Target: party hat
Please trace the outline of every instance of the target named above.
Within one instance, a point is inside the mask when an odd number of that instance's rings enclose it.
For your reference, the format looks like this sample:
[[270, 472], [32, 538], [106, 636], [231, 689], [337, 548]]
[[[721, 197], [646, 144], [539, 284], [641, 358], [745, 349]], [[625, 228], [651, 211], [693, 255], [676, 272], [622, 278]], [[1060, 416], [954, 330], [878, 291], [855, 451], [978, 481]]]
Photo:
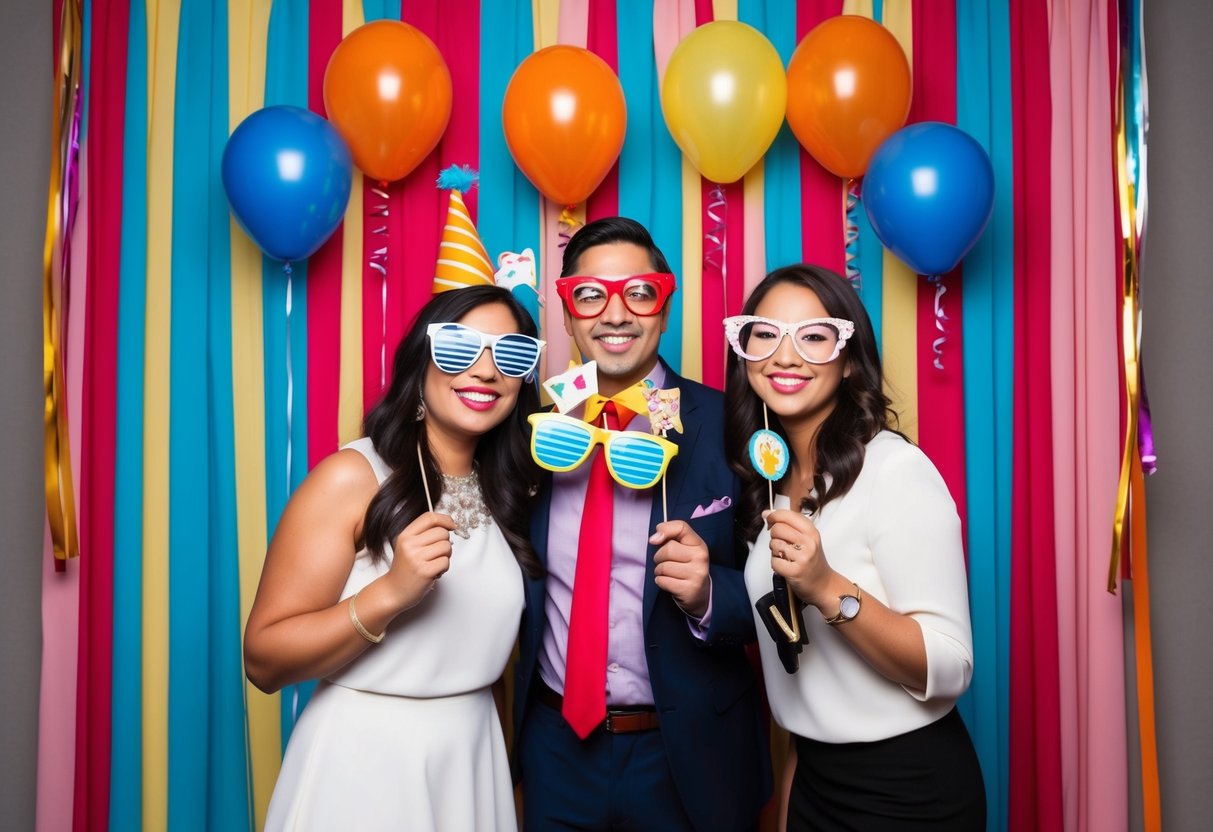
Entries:
[[478, 182], [478, 173], [467, 166], [452, 166], [441, 171], [437, 180], [438, 188], [449, 191], [449, 208], [440, 243], [433, 287], [434, 293], [475, 285], [494, 285], [494, 268], [461, 196]]

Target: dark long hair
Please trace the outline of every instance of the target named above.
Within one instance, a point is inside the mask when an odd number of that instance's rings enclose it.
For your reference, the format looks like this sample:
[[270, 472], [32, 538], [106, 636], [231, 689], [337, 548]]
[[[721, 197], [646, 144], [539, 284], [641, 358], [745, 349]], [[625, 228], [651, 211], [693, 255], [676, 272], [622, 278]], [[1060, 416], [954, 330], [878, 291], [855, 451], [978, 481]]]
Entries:
[[[411, 521], [428, 509], [420, 475], [417, 449], [420, 444], [431, 501], [437, 505], [442, 493], [442, 479], [427, 440], [423, 422], [416, 421], [430, 359], [427, 328], [430, 323], [458, 321], [475, 308], [494, 302], [508, 307], [521, 333], [536, 337], [535, 322], [508, 290], [495, 286], [475, 286], [439, 293], [420, 310], [410, 329], [395, 351], [392, 381], [383, 398], [364, 418], [364, 434], [373, 440], [376, 451], [392, 470], [367, 508], [359, 546], [365, 546], [375, 561], [383, 557], [382, 552]], [[479, 438], [474, 454], [484, 501], [524, 571], [531, 576], [542, 575], [542, 567], [530, 543], [528, 533], [531, 503], [538, 486], [538, 469], [530, 455], [528, 415], [540, 409], [536, 384], [523, 380], [515, 407], [504, 421]]]
[[658, 272], [670, 272], [669, 264], [647, 229], [638, 222], [629, 218], [615, 216], [597, 219], [581, 227], [574, 233], [565, 247], [563, 255], [561, 277], [576, 274], [579, 259], [586, 250], [597, 246], [618, 243], [629, 243], [645, 249], [648, 253], [653, 269]]
[[[836, 404], [815, 435], [815, 468], [813, 478], [814, 496], [802, 495], [800, 510], [815, 512], [849, 491], [862, 468], [866, 444], [879, 432], [897, 425], [890, 399], [883, 393], [881, 363], [871, 322], [859, 296], [848, 281], [829, 269], [804, 263], [774, 270], [753, 290], [744, 307], [743, 314], [751, 315], [771, 288], [785, 283], [813, 290], [830, 316], [853, 321], [856, 329], [837, 360], [846, 361], [851, 371], [835, 393]], [[725, 425], [728, 460], [742, 483], [736, 522], [742, 541], [754, 540], [762, 524], [761, 513], [767, 506], [768, 484], [751, 466], [747, 443], [752, 434], [763, 426], [763, 403], [748, 382], [746, 362], [730, 350], [727, 356]], [[775, 414], [771, 414], [771, 429], [788, 439], [787, 433]], [[824, 475], [830, 473], [832, 480], [827, 488]]]

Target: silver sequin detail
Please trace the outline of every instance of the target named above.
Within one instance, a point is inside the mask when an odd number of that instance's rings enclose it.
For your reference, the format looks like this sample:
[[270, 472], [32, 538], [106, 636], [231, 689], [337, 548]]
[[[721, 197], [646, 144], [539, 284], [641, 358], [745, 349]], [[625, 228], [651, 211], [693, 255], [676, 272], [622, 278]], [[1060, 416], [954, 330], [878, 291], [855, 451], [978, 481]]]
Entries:
[[477, 474], [474, 470], [471, 474], [461, 477], [442, 475], [443, 493], [435, 509], [436, 512], [451, 515], [457, 526], [456, 533], [465, 539], [469, 538], [472, 529], [491, 524], [493, 519], [484, 502]]

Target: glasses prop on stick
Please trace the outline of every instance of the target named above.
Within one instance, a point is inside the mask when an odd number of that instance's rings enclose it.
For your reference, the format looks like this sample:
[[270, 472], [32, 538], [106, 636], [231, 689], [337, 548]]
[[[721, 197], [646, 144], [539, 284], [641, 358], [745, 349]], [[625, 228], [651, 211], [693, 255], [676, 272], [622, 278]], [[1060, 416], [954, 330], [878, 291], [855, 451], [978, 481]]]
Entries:
[[[795, 673], [799, 666], [799, 654], [808, 640], [799, 612], [800, 605], [784, 578], [774, 573], [772, 580], [772, 592], [761, 597], [755, 604], [756, 610], [776, 645], [781, 664], [788, 673]], [[773, 483], [785, 475], [789, 464], [790, 452], [784, 439], [777, 433], [769, 429], [767, 410], [763, 404], [764, 428], [755, 432], [748, 442], [750, 462], [757, 472], [768, 481], [768, 506], [774, 510], [774, 496]]]
[[[607, 428], [604, 415], [602, 426], [564, 414], [585, 402], [589, 415], [596, 416], [607, 400], [597, 393], [596, 363], [588, 362], [545, 381], [543, 387], [553, 399], [558, 412], [533, 413], [527, 418], [532, 427], [531, 452], [537, 464], [546, 470], [558, 473], [574, 470], [587, 460], [596, 446], [602, 445], [606, 466], [613, 480], [626, 488], [647, 489], [662, 481], [664, 510], [664, 475], [670, 461], [678, 452], [678, 446], [664, 437], [631, 430], [614, 430]], [[678, 419], [677, 390], [656, 391], [666, 395], [664, 406], [649, 410], [649, 389], [641, 383], [612, 397], [619, 407], [635, 412], [650, 412], [650, 425], [656, 425], [659, 417], [662, 435], [670, 428], [681, 430], [681, 423]]]

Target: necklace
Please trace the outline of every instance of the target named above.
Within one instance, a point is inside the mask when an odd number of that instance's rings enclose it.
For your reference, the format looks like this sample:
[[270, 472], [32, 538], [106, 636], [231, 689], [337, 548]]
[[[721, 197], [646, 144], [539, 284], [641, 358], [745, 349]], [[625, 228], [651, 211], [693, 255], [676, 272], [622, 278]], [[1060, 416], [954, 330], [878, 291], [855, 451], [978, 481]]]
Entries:
[[453, 518], [457, 526], [455, 533], [467, 540], [470, 536], [471, 530], [492, 523], [493, 518], [484, 502], [477, 472], [473, 470], [470, 474], [462, 476], [442, 475], [442, 495], [434, 511], [448, 514]]

